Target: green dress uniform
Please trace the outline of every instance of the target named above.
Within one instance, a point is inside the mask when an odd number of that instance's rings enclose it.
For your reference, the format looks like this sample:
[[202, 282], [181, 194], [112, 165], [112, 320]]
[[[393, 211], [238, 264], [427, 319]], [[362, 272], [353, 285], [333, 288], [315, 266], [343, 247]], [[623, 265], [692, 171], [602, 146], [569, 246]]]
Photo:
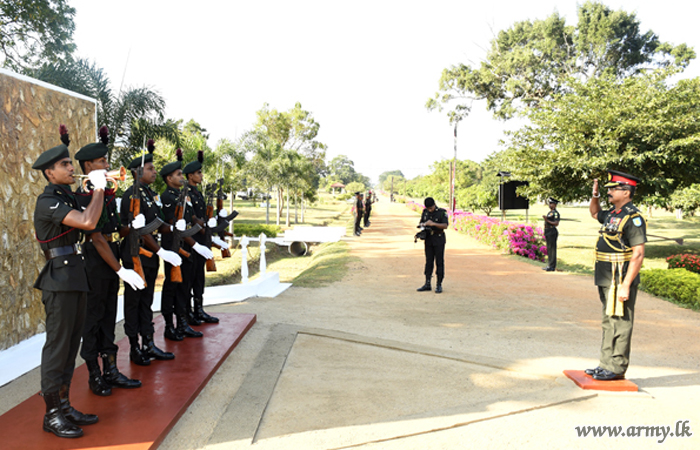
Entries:
[[[547, 254], [548, 260], [547, 269], [553, 272], [556, 268], [558, 231], [557, 227], [545, 221], [544, 228], [544, 232], [547, 250]], [[547, 219], [555, 222], [560, 220], [560, 213], [555, 209], [549, 211], [546, 216]]]
[[[363, 201], [360, 197], [356, 199], [356, 206], [355, 204], [356, 213], [354, 229], [355, 235], [359, 236], [361, 233], [361, 222], [364, 212], [364, 208]], [[356, 195], [360, 195], [357, 192]]]
[[[204, 287], [205, 289], [206, 260], [204, 257], [195, 252], [193, 256], [193, 262], [194, 266], [193, 271], [194, 276], [191, 285], [191, 296], [192, 300], [188, 299], [186, 304], [188, 315], [192, 312], [192, 303], [199, 305], [203, 301]], [[203, 195], [197, 186], [189, 185], [190, 199], [192, 207], [192, 215], [207, 224], [206, 201]], [[193, 239], [198, 243], [206, 246], [207, 244], [203, 228], [201, 232], [194, 235]]]
[[[441, 286], [444, 276], [444, 254], [446, 242], [445, 230], [437, 227], [429, 227], [430, 230], [424, 241], [426, 262], [424, 272], [426, 279], [426, 285], [429, 285], [431, 280], [434, 266], [436, 267], [437, 285]], [[445, 224], [449, 224], [448, 214], [446, 210], [442, 208], [436, 208], [432, 213], [426, 207], [422, 213], [420, 223], [424, 223], [429, 220], [431, 220], [436, 223]]]
[[625, 374], [629, 364], [631, 339], [633, 327], [635, 303], [639, 284], [639, 274], [631, 284], [628, 300], [621, 302], [617, 301], [617, 287], [624, 280], [632, 254], [632, 247], [646, 243], [646, 222], [640, 212], [632, 203], [628, 203], [618, 210], [613, 209], [600, 211], [597, 218], [602, 225], [596, 247], [595, 280], [602, 306], [602, 338], [600, 362], [599, 367], [617, 374]]

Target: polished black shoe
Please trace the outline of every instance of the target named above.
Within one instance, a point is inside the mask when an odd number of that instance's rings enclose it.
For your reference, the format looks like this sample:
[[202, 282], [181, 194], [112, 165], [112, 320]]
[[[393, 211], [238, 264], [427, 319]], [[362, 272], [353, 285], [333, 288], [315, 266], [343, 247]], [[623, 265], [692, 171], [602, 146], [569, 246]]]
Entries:
[[183, 316], [178, 316], [178, 321], [177, 332], [186, 338], [199, 338], [203, 337], [203, 333], [198, 331], [193, 330], [188, 324], [186, 318]]
[[432, 289], [431, 284], [427, 282], [425, 284], [416, 290], [419, 292], [431, 291]]
[[46, 411], [43, 422], [43, 430], [54, 434], [59, 437], [68, 438], [77, 438], [83, 436], [83, 430], [71, 422], [64, 416], [62, 411], [59, 392], [48, 394], [42, 394], [46, 405]]
[[609, 381], [613, 380], [624, 379], [625, 377], [624, 373], [620, 374], [617, 374], [613, 372], [608, 370], [602, 369], [597, 373], [593, 374], [593, 378], [597, 380], [604, 381]]
[[593, 369], [586, 369], [585, 368], [584, 373], [590, 376], [592, 376], [597, 373], [603, 370], [600, 366], [597, 367]]
[[187, 323], [191, 326], [198, 326], [202, 324], [202, 321], [197, 318], [193, 311], [188, 311], [186, 316], [187, 320]]
[[549, 267], [545, 267], [541, 268], [541, 270], [545, 271], [549, 271]]
[[439, 293], [438, 294], [443, 292], [443, 290], [441, 284], [439, 284], [436, 286], [435, 293]]
[[142, 352], [146, 354], [149, 358], [159, 360], [171, 360], [175, 358], [174, 353], [164, 351], [158, 348], [155, 344], [152, 335], [142, 337], [143, 341], [143, 345]]
[[199, 298], [194, 298], [194, 314], [197, 319], [204, 323], [219, 323], [219, 319], [216, 317], [210, 315], [203, 310], [203, 299]]
[[147, 366], [151, 364], [150, 358], [144, 355], [139, 345], [138, 336], [129, 336], [130, 346], [131, 346], [130, 353], [130, 361], [135, 364], [143, 366]]
[[181, 341], [185, 338], [180, 334], [178, 332], [173, 325], [166, 325], [164, 333], [164, 338], [174, 341]]
[[88, 369], [89, 375], [88, 382], [90, 390], [95, 394], [99, 396], [108, 396], [112, 394], [110, 385], [103, 379], [97, 360], [86, 360], [86, 365]]
[[128, 378], [118, 370], [116, 359], [116, 354], [102, 354], [104, 371], [103, 377], [107, 383], [109, 383], [111, 387], [118, 388], [123, 388], [127, 389], [138, 388], [142, 386], [141, 380], [132, 379]]
[[59, 392], [60, 405], [63, 416], [75, 425], [80, 426], [96, 424], [99, 420], [97, 415], [91, 414], [85, 414], [73, 408], [70, 403], [69, 396], [69, 385], [62, 385]]

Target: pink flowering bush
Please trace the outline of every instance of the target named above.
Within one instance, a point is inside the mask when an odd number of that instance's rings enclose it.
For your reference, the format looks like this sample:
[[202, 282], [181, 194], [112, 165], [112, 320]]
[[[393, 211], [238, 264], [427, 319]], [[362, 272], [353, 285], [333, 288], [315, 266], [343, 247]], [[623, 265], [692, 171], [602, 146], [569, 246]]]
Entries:
[[[460, 232], [468, 235], [480, 242], [508, 253], [522, 256], [539, 261], [544, 261], [547, 254], [542, 229], [531, 225], [511, 222], [503, 222], [496, 218], [484, 216], [458, 210], [454, 212], [448, 210], [451, 227]], [[414, 202], [406, 202], [407, 206], [414, 211], [422, 212], [424, 206]]]
[[682, 268], [695, 273], [700, 273], [700, 259], [697, 255], [689, 254], [680, 254], [676, 255], [670, 256], [666, 258], [668, 264], [668, 268], [671, 269]]

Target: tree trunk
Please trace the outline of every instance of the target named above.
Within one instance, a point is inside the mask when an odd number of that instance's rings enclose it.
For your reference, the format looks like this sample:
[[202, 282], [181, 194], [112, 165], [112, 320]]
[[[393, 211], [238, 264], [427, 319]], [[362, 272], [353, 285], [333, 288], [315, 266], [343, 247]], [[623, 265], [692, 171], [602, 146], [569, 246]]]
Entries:
[[265, 200], [266, 204], [266, 224], [269, 225], [269, 219], [270, 199], [270, 188], [268, 185], [267, 195], [268, 199]]
[[277, 194], [276, 215], [276, 225], [280, 226], [281, 214], [281, 210], [283, 202], [282, 201], [282, 189], [278, 187], [277, 190]]
[[304, 223], [304, 215], [305, 209], [304, 198], [304, 194], [302, 191], [301, 198], [301, 222]]
[[289, 189], [287, 189], [286, 192], [286, 227], [289, 227], [290, 225], [290, 214], [289, 195]]
[[297, 197], [295, 194], [294, 201], [295, 199], [294, 218], [294, 223], [297, 224], [298, 224], [298, 204]]

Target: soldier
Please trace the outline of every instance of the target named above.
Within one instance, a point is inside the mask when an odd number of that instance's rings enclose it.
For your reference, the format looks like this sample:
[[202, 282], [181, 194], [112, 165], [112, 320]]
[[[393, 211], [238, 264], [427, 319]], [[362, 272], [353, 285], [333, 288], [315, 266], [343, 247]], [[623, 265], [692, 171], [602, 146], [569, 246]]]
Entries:
[[444, 253], [446, 241], [445, 231], [448, 226], [448, 215], [446, 210], [437, 207], [433, 198], [429, 197], [424, 200], [425, 209], [423, 211], [418, 227], [425, 228], [428, 234], [425, 239], [425, 254], [426, 260], [424, 273], [426, 278], [425, 284], [416, 290], [419, 292], [431, 290], [431, 281], [434, 263], [436, 268], [437, 283], [435, 293], [442, 293], [442, 282], [444, 278]]
[[[159, 257], [170, 264], [177, 266], [181, 264], [180, 256], [159, 246], [155, 234], [143, 234], [143, 241], [148, 249], [154, 253], [149, 257], [144, 256], [140, 258], [145, 278], [146, 289], [136, 291], [128, 285], [124, 285], [124, 329], [131, 345], [130, 358], [131, 362], [140, 365], [150, 365], [151, 358], [164, 359], [173, 359], [174, 354], [157, 349], [153, 340], [154, 331], [152, 306], [155, 283], [159, 267]], [[148, 153], [133, 159], [128, 167], [136, 179], [138, 172], [138, 168], [143, 165], [143, 172], [141, 177], [138, 198], [140, 214], [134, 218], [134, 223], [127, 239], [122, 242], [121, 253], [123, 264], [133, 269], [133, 257], [130, 253], [129, 240], [139, 238], [137, 229], [157, 218], [162, 219], [162, 213], [158, 204], [160, 201], [156, 193], [148, 186], [155, 181], [157, 174], [154, 166], [152, 153], [155, 148], [152, 140], [148, 140]], [[120, 210], [122, 223], [127, 223], [131, 206], [130, 202], [134, 186], [130, 186], [124, 193]], [[171, 225], [162, 224], [159, 229], [163, 233], [171, 233]], [[143, 350], [139, 345], [139, 334], [142, 338]]]
[[[217, 228], [217, 220], [214, 216], [208, 220], [206, 211], [207, 207], [203, 194], [199, 191], [198, 187], [203, 181], [202, 166], [204, 158], [203, 151], [198, 151], [197, 160], [188, 163], [183, 170], [189, 186], [194, 215], [193, 221], [203, 227]], [[199, 325], [203, 322], [208, 323], [218, 323], [219, 319], [206, 313], [203, 309], [203, 296], [205, 285], [205, 267], [207, 258], [195, 253], [194, 258], [194, 278], [192, 284], [192, 301], [194, 305], [194, 312], [192, 312], [192, 303], [188, 300], [186, 306], [188, 310], [188, 317], [191, 325]], [[204, 229], [194, 236], [195, 241], [205, 246], [210, 245], [207, 241]], [[223, 249], [228, 248], [228, 244], [216, 236], [212, 236], [212, 243]], [[218, 215], [227, 216], [227, 211], [223, 208]]]
[[372, 191], [368, 191], [368, 195], [364, 203], [364, 227], [366, 228], [370, 226], [370, 222], [369, 220], [371, 213], [373, 198]]
[[42, 300], [46, 314], [46, 339], [41, 358], [41, 393], [47, 406], [43, 422], [43, 429], [60, 437], [75, 438], [83, 435], [82, 425], [95, 424], [98, 420], [97, 415], [80, 413], [70, 405], [69, 393], [86, 312], [86, 296], [90, 289], [84, 261], [78, 245], [81, 230], [95, 230], [102, 212], [106, 179], [104, 170], [94, 170], [88, 175], [94, 190], [92, 200], [85, 209], [81, 209], [70, 187], [75, 182], [74, 171], [67, 146], [70, 142], [66, 127], [61, 124], [61, 139], [63, 143], [42, 153], [31, 168], [41, 171], [48, 183], [44, 191], [37, 199], [34, 216], [35, 235], [45, 255], [46, 262], [33, 287], [42, 291]]
[[602, 224], [596, 249], [595, 280], [602, 306], [602, 327], [603, 333], [599, 366], [594, 369], [586, 369], [586, 373], [596, 379], [606, 381], [624, 378], [629, 363], [630, 347], [634, 316], [634, 311], [639, 281], [639, 273], [644, 257], [646, 239], [646, 222], [640, 212], [631, 202], [640, 178], [614, 170], [609, 170], [609, 182], [603, 186], [608, 188], [607, 199], [614, 206], [608, 210], [602, 210], [599, 201], [598, 179], [594, 180], [592, 197], [589, 208], [591, 216]]
[[[182, 246], [183, 250], [191, 255], [188, 257], [182, 256], [182, 264], [180, 268], [182, 282], [172, 281], [173, 266], [165, 262], [165, 280], [162, 293], [162, 314], [166, 325], [164, 334], [165, 338], [176, 341], [180, 341], [187, 337], [203, 337], [202, 333], [194, 330], [188, 325], [186, 305], [190, 302], [190, 294], [192, 282], [195, 277], [194, 256], [193, 251], [208, 259], [213, 257], [211, 250], [198, 243], [191, 237], [186, 237]], [[187, 199], [182, 219], [175, 216], [180, 196], [180, 190], [184, 185], [185, 181], [182, 175], [182, 149], [177, 149], [177, 161], [166, 165], [161, 169], [160, 174], [167, 186], [161, 197], [162, 198], [164, 219], [169, 223], [174, 224], [179, 231], [184, 232], [187, 224], [192, 222], [194, 212], [191, 201]], [[173, 234], [164, 234], [161, 245], [173, 250]], [[173, 325], [173, 305], [177, 321], [177, 329]]]
[[[85, 361], [89, 372], [88, 385], [92, 392], [100, 396], [111, 395], [111, 387], [126, 388], [138, 388], [142, 383], [138, 380], [130, 379], [118, 371], [116, 360], [118, 346], [114, 343], [120, 278], [134, 290], [144, 289], [144, 283], [139, 274], [132, 270], [122, 267], [119, 263], [119, 243], [113, 236], [122, 228], [115, 201], [115, 186], [105, 191], [103, 211], [97, 226], [93, 230], [85, 231], [85, 242], [83, 249], [88, 277], [91, 281], [91, 288], [87, 296], [87, 312], [82, 337], [83, 342], [80, 354]], [[80, 149], [74, 157], [79, 161], [83, 173], [88, 175], [94, 170], [109, 170], [109, 163], [106, 158], [109, 140], [107, 128], [103, 126], [100, 130], [101, 142], [88, 144]], [[76, 192], [79, 205], [86, 207], [91, 202], [94, 190], [89, 181], [86, 186], [81, 186]], [[99, 370], [98, 356], [102, 356], [104, 376]]]
[[547, 200], [550, 210], [547, 214], [542, 216], [545, 222], [544, 229], [547, 250], [548, 262], [547, 266], [543, 268], [543, 270], [550, 271], [556, 271], [556, 258], [557, 246], [558, 232], [557, 228], [560, 221], [560, 215], [556, 209], [556, 207], [559, 201], [551, 197]]
[[355, 218], [354, 233], [356, 236], [360, 236], [362, 229], [360, 225], [363, 215], [363, 206], [362, 193], [358, 191], [355, 194], [356, 198], [355, 209], [355, 214], [356, 214]]

